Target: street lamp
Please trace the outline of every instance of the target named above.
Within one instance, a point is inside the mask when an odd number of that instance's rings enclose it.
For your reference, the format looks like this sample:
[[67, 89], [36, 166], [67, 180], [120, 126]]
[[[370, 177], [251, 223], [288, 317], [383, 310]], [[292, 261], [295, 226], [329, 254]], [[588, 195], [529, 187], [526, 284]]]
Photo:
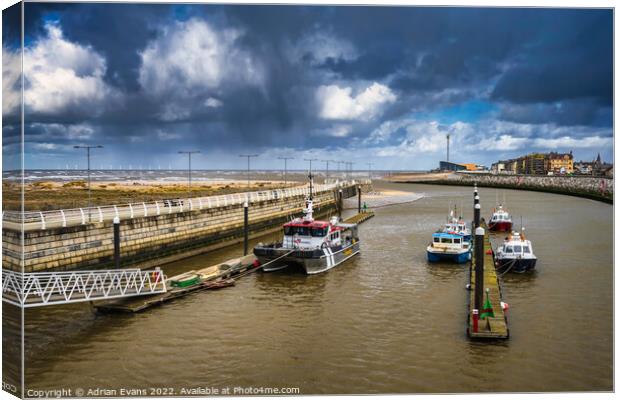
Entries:
[[326, 171], [325, 178], [325, 182], [326, 184], [329, 177], [329, 163], [331, 162], [335, 162], [332, 160], [321, 160], [321, 162], [325, 162], [326, 164]]
[[196, 154], [201, 152], [199, 151], [178, 151], [179, 154], [187, 154], [188, 156], [188, 198], [192, 197], [191, 196], [191, 158], [192, 154]]
[[254, 157], [258, 157], [258, 155], [256, 154], [251, 154], [245, 155], [241, 154], [243, 155], [239, 155], [239, 157], [246, 157], [247, 159], [247, 183], [248, 189], [250, 186], [250, 158]]
[[287, 183], [287, 160], [295, 159], [292, 157], [278, 157], [278, 159], [284, 160], [284, 184], [286, 187]]
[[79, 149], [86, 149], [87, 153], [87, 171], [88, 181], [87, 179], [88, 185], [88, 207], [90, 210], [91, 204], [91, 186], [90, 165], [90, 150], [92, 149], [99, 148], [103, 148], [103, 146], [101, 145], [74, 145], [74, 148]]

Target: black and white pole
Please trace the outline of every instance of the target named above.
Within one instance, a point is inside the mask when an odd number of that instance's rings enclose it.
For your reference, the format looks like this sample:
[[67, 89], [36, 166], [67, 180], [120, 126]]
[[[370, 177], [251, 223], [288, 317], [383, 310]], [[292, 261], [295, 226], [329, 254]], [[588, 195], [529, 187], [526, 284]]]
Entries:
[[479, 203], [476, 203], [474, 206], [474, 228], [476, 228], [480, 227], [480, 212], [481, 208]]
[[115, 267], [116, 269], [120, 269], [120, 221], [119, 217], [115, 217], [113, 220], [114, 242], [114, 259]]
[[249, 215], [248, 211], [249, 211], [248, 203], [247, 200], [244, 204], [244, 256], [248, 254], [248, 247], [249, 227]]
[[357, 186], [358, 202], [358, 214], [361, 213], [361, 203], [362, 193], [361, 186], [359, 185]]
[[481, 227], [477, 227], [475, 230], [475, 246], [474, 250], [475, 258], [475, 296], [474, 309], [481, 310], [483, 300], [484, 280], [484, 242], [485, 230]]
[[339, 189], [338, 194], [338, 212], [340, 220], [342, 218], [343, 200], [343, 194], [342, 189]]
[[474, 184], [474, 196], [475, 198], [478, 194], [478, 191], [477, 184]]

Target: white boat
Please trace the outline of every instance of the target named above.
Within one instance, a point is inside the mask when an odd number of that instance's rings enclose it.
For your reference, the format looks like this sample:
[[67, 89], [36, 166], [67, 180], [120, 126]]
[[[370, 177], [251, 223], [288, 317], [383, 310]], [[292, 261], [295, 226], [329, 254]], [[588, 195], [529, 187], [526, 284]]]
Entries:
[[533, 251], [531, 241], [526, 239], [524, 229], [520, 233], [514, 232], [506, 238], [502, 244], [497, 249], [495, 256], [496, 270], [502, 273], [509, 272], [522, 273], [530, 271], [534, 269], [536, 264], [537, 258]]

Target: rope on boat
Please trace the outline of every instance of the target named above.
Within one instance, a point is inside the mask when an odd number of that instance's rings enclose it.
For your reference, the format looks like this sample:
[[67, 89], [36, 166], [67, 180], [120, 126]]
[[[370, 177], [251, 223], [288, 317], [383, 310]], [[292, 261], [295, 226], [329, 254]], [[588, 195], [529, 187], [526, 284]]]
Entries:
[[256, 267], [236, 276], [235, 279], [238, 278], [242, 277], [259, 269], [283, 258], [291, 254], [297, 250], [298, 249], [294, 249], [284, 254], [264, 264], [262, 264]]
[[509, 272], [516, 263], [517, 259], [513, 259], [515, 260], [512, 260], [509, 266], [504, 272], [497, 276], [500, 277], [504, 277], [502, 276]]

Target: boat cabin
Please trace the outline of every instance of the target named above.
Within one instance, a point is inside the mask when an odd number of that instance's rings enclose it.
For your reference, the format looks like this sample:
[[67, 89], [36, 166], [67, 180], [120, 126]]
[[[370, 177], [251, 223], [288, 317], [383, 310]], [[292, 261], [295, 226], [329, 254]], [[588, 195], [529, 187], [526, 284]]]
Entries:
[[531, 249], [528, 243], [519, 244], [515, 243], [507, 243], [503, 245], [503, 253], [507, 255], [528, 255], [532, 254]]
[[283, 247], [291, 249], [316, 249], [324, 247], [333, 247], [350, 244], [357, 237], [356, 232], [357, 226], [354, 224], [332, 223], [324, 221], [310, 221], [298, 219], [283, 225], [284, 230]]
[[517, 257], [523, 257], [527, 258], [533, 256], [533, 250], [530, 241], [526, 239], [524, 232], [519, 233], [515, 232], [511, 235], [507, 236], [502, 244], [498, 250], [504, 255], [510, 257], [512, 256]]
[[469, 241], [465, 239], [462, 235], [449, 233], [434, 233], [433, 236], [433, 241], [431, 244], [432, 247], [437, 248], [469, 248]]

